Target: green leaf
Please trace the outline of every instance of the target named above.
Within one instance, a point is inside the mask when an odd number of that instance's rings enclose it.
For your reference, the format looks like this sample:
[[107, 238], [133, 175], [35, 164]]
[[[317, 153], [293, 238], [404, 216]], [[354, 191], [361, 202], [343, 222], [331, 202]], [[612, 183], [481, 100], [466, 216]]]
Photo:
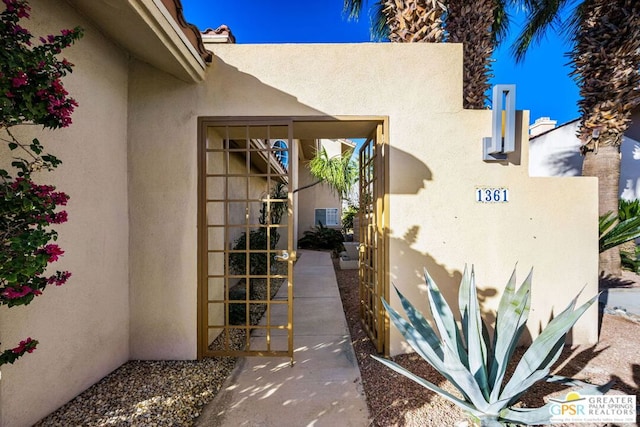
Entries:
[[39, 155], [40, 154], [41, 154], [43, 148], [38, 139], [36, 138], [35, 137], [32, 141], [32, 142], [30, 145], [30, 149], [35, 153]]
[[610, 213], [611, 219], [606, 221], [604, 226], [609, 225], [605, 233], [601, 233], [599, 241], [599, 250], [602, 252], [622, 244], [640, 237], [640, 216], [631, 218], [620, 222], [611, 227], [610, 222], [616, 220], [617, 218], [614, 213]]

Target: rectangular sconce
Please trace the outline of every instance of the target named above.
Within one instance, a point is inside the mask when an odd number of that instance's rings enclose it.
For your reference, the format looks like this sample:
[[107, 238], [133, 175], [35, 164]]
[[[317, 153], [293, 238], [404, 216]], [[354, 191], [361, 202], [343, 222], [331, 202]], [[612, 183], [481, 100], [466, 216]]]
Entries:
[[515, 85], [495, 85], [493, 89], [492, 112], [492, 136], [483, 138], [483, 161], [493, 161], [506, 160], [507, 154], [515, 151]]

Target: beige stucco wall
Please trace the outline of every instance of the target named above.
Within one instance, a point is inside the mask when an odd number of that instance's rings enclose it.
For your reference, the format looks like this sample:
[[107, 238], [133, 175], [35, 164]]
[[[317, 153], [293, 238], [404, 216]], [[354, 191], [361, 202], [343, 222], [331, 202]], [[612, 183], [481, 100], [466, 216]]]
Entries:
[[[31, 0], [32, 16], [29, 27], [37, 36], [58, 33], [60, 29], [82, 25], [87, 33], [76, 45], [64, 51], [64, 56], [76, 65], [73, 74], [64, 78], [65, 86], [80, 105], [74, 114], [72, 127], [51, 132], [41, 132], [34, 126], [18, 132], [23, 137], [39, 136], [45, 147], [65, 162], [56, 172], [41, 175], [43, 183], [53, 183], [71, 196], [68, 206], [69, 222], [56, 227], [60, 236], [58, 242], [65, 251], [64, 256], [53, 266], [57, 269], [71, 271], [73, 275], [65, 285], [59, 288], [51, 286], [28, 307], [0, 308], [0, 340], [4, 346], [12, 346], [28, 336], [41, 341], [36, 351], [12, 365], [3, 365], [0, 383], [0, 425], [13, 427], [30, 425], [60, 406], [127, 360], [129, 355], [128, 252], [128, 220], [126, 144], [128, 58], [64, 2], [44, 0]], [[2, 164], [7, 160], [7, 152], [0, 152]]]
[[[534, 331], [586, 284], [586, 296], [597, 292], [596, 182], [591, 179], [529, 179], [525, 153], [516, 164], [489, 164], [481, 161], [481, 137], [490, 135], [489, 111], [464, 111], [461, 106], [462, 88], [461, 46], [456, 45], [396, 44], [320, 45], [211, 45], [216, 57], [203, 86], [188, 86], [158, 73], [140, 62], [132, 66], [130, 141], [130, 185], [132, 249], [132, 353], [137, 357], [166, 358], [193, 358], [195, 354], [196, 260], [196, 116], [343, 115], [389, 116], [390, 153], [390, 278], [415, 301], [424, 298], [420, 271], [426, 265], [451, 298], [465, 262], [475, 264], [479, 284], [484, 290], [484, 307], [491, 307], [517, 261], [521, 278], [531, 266], [535, 267], [533, 309], [530, 325]], [[506, 204], [484, 205], [475, 202], [475, 186], [509, 186], [512, 200]], [[593, 343], [597, 337], [597, 313], [594, 307], [575, 328], [574, 340]], [[391, 350], [395, 353], [405, 350], [396, 331], [392, 329]]]

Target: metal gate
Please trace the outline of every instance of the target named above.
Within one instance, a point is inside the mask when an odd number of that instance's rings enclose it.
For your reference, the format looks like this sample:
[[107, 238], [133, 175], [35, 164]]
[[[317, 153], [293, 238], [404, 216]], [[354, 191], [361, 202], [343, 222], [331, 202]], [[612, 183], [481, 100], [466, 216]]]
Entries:
[[293, 263], [296, 255], [293, 251], [292, 168], [292, 126], [290, 121], [256, 121], [200, 118], [199, 123], [198, 244], [199, 248], [198, 333], [198, 356], [284, 356], [293, 357]]
[[388, 319], [381, 301], [381, 296], [388, 300], [387, 273], [386, 265], [387, 253], [385, 232], [388, 221], [386, 207], [388, 205], [385, 176], [386, 166], [386, 152], [387, 147], [384, 142], [383, 125], [379, 124], [374, 132], [366, 141], [359, 151], [359, 232], [360, 245], [359, 258], [359, 278], [360, 316], [366, 331], [379, 353], [388, 353]]

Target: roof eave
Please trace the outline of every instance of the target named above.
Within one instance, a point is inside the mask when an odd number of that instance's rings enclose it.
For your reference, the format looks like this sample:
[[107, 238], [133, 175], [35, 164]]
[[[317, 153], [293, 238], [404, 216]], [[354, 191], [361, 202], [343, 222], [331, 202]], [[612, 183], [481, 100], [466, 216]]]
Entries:
[[212, 54], [204, 49], [199, 31], [184, 20], [180, 0], [68, 0], [79, 12], [87, 17], [111, 39], [133, 56], [186, 82], [199, 82], [204, 79], [208, 61], [212, 59]]

